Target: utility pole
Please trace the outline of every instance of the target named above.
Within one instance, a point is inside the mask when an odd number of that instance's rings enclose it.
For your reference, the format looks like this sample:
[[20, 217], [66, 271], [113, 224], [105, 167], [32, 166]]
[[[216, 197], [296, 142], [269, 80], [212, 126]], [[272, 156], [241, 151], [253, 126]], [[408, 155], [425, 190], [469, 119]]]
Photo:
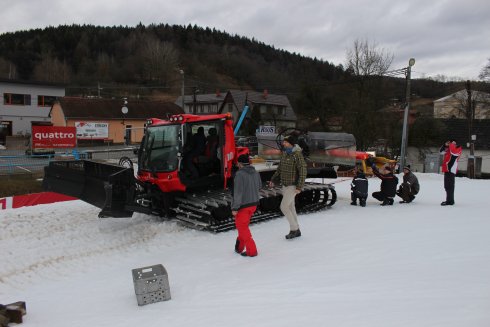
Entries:
[[193, 114], [196, 114], [196, 94], [198, 91], [197, 86], [194, 86], [193, 89]]
[[400, 173], [405, 165], [406, 165], [405, 160], [407, 143], [408, 127], [408, 115], [410, 107], [410, 94], [411, 68], [415, 63], [415, 59], [411, 58], [409, 61], [409, 65], [406, 69], [406, 104], [404, 114], [403, 126], [402, 135], [401, 150], [401, 154], [399, 171]]
[[474, 136], [472, 135], [472, 131], [474, 116], [474, 111], [472, 97], [471, 84], [469, 79], [466, 83], [467, 97], [467, 108], [468, 128], [468, 135], [470, 154], [468, 158], [467, 169], [467, 174], [468, 178], [473, 179], [475, 178], [475, 167], [474, 144]]
[[184, 69], [183, 71], [181, 68], [180, 73], [182, 76], [182, 85], [181, 89], [182, 103], [182, 111], [183, 109], [185, 113], [185, 86]]

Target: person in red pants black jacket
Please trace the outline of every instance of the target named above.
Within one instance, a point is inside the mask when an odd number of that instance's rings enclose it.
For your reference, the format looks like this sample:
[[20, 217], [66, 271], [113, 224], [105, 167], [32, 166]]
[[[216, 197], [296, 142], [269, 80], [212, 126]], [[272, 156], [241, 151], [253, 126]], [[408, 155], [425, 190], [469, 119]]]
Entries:
[[256, 246], [249, 228], [250, 219], [256, 210], [259, 200], [259, 190], [262, 186], [262, 182], [259, 174], [250, 163], [248, 155], [241, 155], [237, 160], [237, 164], [239, 169], [235, 174], [233, 186], [233, 198], [231, 207], [233, 216], [235, 217], [235, 224], [238, 234], [234, 250], [244, 256], [254, 257], [258, 254]]

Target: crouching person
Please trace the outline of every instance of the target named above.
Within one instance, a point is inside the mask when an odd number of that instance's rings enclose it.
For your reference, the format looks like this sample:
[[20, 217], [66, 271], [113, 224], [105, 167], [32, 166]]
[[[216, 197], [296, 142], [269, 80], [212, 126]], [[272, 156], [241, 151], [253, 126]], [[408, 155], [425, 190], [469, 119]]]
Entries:
[[389, 205], [393, 205], [395, 196], [398, 182], [398, 178], [393, 174], [391, 167], [387, 166], [384, 167], [381, 173], [373, 162], [371, 165], [373, 172], [377, 177], [381, 179], [381, 184], [380, 191], [372, 193], [372, 196], [376, 199], [382, 202], [381, 205], [384, 206]]
[[403, 199], [399, 203], [409, 203], [413, 201], [418, 193], [420, 188], [419, 184], [418, 179], [413, 173], [410, 168], [410, 166], [405, 166], [403, 169], [403, 181], [396, 194]]
[[366, 207], [366, 200], [368, 196], [368, 181], [365, 175], [360, 168], [356, 167], [355, 170], [355, 175], [351, 183], [351, 201], [352, 199], [351, 205], [357, 205], [357, 201], [359, 198], [359, 202], [362, 207]]
[[262, 185], [259, 173], [250, 164], [248, 155], [241, 155], [237, 160], [238, 170], [235, 175], [233, 188], [232, 213], [235, 218], [235, 224], [238, 234], [235, 246], [235, 251], [243, 256], [255, 257], [258, 253], [256, 246], [249, 228], [250, 219], [256, 210], [259, 200], [259, 190]]

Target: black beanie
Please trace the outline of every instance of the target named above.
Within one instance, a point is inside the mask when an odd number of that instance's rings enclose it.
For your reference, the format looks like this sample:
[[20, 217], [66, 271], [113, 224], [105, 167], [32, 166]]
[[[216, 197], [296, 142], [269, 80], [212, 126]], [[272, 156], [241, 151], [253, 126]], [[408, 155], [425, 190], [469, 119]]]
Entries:
[[293, 145], [293, 146], [297, 144], [297, 138], [295, 136], [291, 135], [290, 135], [286, 137], [285, 138], [284, 140], [286, 141], [292, 145]]
[[250, 163], [249, 155], [245, 154], [243, 154], [239, 156], [237, 160], [240, 163], [244, 165], [249, 165]]

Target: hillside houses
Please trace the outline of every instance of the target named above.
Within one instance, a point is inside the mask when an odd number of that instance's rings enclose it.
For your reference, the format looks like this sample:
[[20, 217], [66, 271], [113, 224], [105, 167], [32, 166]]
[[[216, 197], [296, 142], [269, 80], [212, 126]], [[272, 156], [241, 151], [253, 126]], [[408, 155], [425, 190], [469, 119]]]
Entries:
[[[464, 89], [434, 101], [434, 118], [441, 119], [451, 119], [449, 118], [463, 119], [467, 119], [468, 101], [468, 92]], [[490, 93], [478, 91], [472, 91], [472, 103], [474, 110], [474, 119], [490, 119]]]
[[[184, 109], [186, 113], [192, 113], [202, 115], [222, 113], [232, 113], [235, 122], [238, 120], [246, 104], [250, 108], [245, 119], [244, 128], [250, 132], [260, 125], [266, 125], [273, 126], [279, 131], [288, 128], [296, 127], [296, 123], [297, 117], [286, 95], [269, 94], [266, 89], [262, 92], [237, 90], [230, 90], [224, 94], [218, 92], [214, 94], [206, 94], [186, 95], [184, 98]], [[178, 97], [174, 103], [182, 107], [182, 97]]]

